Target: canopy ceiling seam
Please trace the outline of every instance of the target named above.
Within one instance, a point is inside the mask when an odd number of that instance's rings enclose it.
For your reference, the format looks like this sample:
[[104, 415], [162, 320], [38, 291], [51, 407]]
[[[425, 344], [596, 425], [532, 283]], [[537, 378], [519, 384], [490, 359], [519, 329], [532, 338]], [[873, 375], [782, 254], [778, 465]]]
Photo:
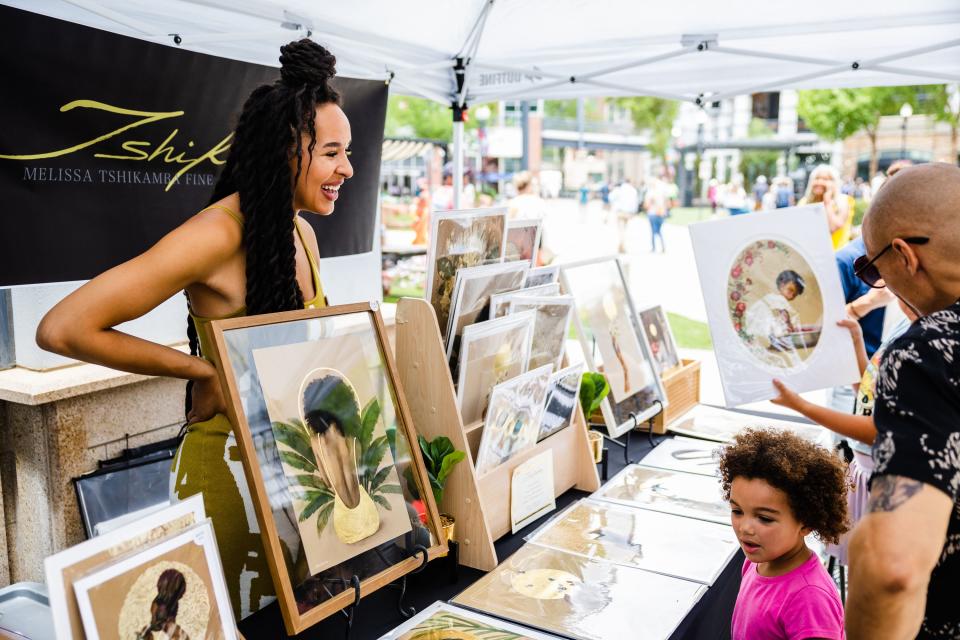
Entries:
[[461, 108], [465, 106], [472, 72], [471, 63], [479, 48], [488, 17], [491, 13], [495, 0], [486, 0], [480, 16], [476, 22], [474, 30], [472, 30], [471, 35], [475, 32], [475, 36], [472, 43], [466, 42], [457, 58], [465, 57], [461, 55], [466, 50], [465, 67], [463, 71], [464, 75], [463, 83], [457, 96], [458, 103]]
[[928, 78], [941, 81], [942, 82], [947, 81], [960, 82], [960, 75], [933, 72], [892, 67], [885, 65], [879, 65], [869, 64], [867, 65], [861, 65], [861, 68], [873, 70], [896, 75], [904, 75], [910, 77]]
[[95, 2], [88, 0], [63, 0], [67, 3], [94, 14], [112, 21], [146, 35], [156, 35], [156, 31], [152, 26], [129, 17]]

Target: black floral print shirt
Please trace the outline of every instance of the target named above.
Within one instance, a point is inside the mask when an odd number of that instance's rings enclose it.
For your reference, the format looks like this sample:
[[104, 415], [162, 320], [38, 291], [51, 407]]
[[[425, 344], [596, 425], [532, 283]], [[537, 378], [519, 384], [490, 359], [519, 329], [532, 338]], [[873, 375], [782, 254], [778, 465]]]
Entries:
[[960, 441], [960, 301], [950, 307], [920, 319], [889, 347], [882, 360], [876, 398], [875, 417], [878, 434], [873, 447], [873, 456], [876, 466], [874, 477], [893, 474], [928, 484], [945, 493], [955, 502], [942, 554], [932, 574], [928, 590], [925, 618], [918, 638], [960, 638], [960, 607], [956, 596], [960, 587]]

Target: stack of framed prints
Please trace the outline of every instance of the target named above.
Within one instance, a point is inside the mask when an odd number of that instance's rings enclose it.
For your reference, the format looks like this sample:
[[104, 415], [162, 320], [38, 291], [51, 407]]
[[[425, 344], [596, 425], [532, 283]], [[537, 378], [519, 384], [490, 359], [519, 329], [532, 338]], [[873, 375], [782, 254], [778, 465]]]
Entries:
[[600, 405], [608, 433], [613, 437], [617, 437], [658, 412], [667, 406], [667, 397], [654, 359], [637, 321], [637, 314], [628, 291], [620, 263], [614, 256], [561, 266], [561, 283], [565, 292], [572, 295], [576, 303], [575, 324], [585, 362], [591, 371], [603, 373], [610, 386], [610, 396]]
[[[202, 497], [197, 495], [48, 557], [45, 561], [45, 573], [55, 632], [57, 638], [117, 639], [143, 637], [144, 629], [167, 633], [170, 638], [177, 629], [193, 638], [237, 639], [237, 632], [212, 529], [205, 516]], [[152, 610], [150, 603], [159, 598], [170, 606]]]
[[707, 476], [644, 466], [633, 464], [626, 467], [602, 488], [597, 497], [611, 502], [724, 524], [730, 523], [730, 507], [722, 497], [718, 480]]
[[634, 638], [661, 640], [668, 638], [706, 590], [706, 585], [534, 544], [527, 544], [499, 566], [453, 599], [456, 604], [551, 633], [579, 640], [606, 640], [610, 638]]
[[212, 324], [223, 389], [254, 504], [263, 542], [287, 631], [293, 635], [355, 601], [348, 583], [356, 575], [363, 596], [414, 570], [423, 563], [422, 552], [430, 560], [446, 552], [432, 493], [376, 302], [223, 320]]
[[773, 398], [777, 393], [770, 380], [777, 377], [799, 392], [851, 384], [858, 379], [855, 353], [848, 332], [836, 323], [845, 317], [844, 299], [823, 205], [783, 209], [696, 224], [689, 228], [727, 407]]
[[382, 636], [379, 640], [444, 640], [448, 639], [465, 640], [559, 640], [556, 636], [536, 631], [466, 609], [442, 602], [436, 602], [400, 626]]
[[574, 504], [527, 538], [528, 542], [572, 553], [706, 584], [711, 586], [740, 546], [730, 524], [720, 524], [585, 498]]
[[674, 433], [700, 439], [728, 443], [741, 431], [750, 427], [780, 429], [790, 431], [801, 437], [814, 443], [821, 442], [828, 432], [820, 425], [789, 420], [780, 420], [764, 416], [758, 416], [739, 411], [732, 411], [706, 405], [698, 405], [667, 426], [668, 430]]

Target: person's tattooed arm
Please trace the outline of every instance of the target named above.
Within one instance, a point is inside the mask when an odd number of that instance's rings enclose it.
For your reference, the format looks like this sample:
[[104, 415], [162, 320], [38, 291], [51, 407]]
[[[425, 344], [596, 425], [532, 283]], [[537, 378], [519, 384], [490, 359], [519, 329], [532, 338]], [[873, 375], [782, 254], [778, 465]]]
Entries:
[[871, 488], [868, 503], [868, 511], [873, 512], [887, 512], [894, 511], [923, 489], [923, 483], [909, 478], [893, 475], [886, 475], [874, 479]]

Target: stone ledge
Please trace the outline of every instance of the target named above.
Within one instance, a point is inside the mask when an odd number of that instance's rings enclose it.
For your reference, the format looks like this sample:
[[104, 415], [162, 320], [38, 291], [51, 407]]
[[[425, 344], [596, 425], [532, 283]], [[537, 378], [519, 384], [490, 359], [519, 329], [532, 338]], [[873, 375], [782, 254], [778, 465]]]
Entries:
[[[0, 371], [0, 400], [28, 406], [35, 406], [141, 382], [154, 378], [152, 376], [126, 373], [98, 365], [79, 364], [40, 372], [20, 367]], [[391, 327], [395, 324], [396, 304], [380, 304], [381, 313], [386, 326]], [[188, 349], [186, 343], [172, 346], [186, 353]]]

